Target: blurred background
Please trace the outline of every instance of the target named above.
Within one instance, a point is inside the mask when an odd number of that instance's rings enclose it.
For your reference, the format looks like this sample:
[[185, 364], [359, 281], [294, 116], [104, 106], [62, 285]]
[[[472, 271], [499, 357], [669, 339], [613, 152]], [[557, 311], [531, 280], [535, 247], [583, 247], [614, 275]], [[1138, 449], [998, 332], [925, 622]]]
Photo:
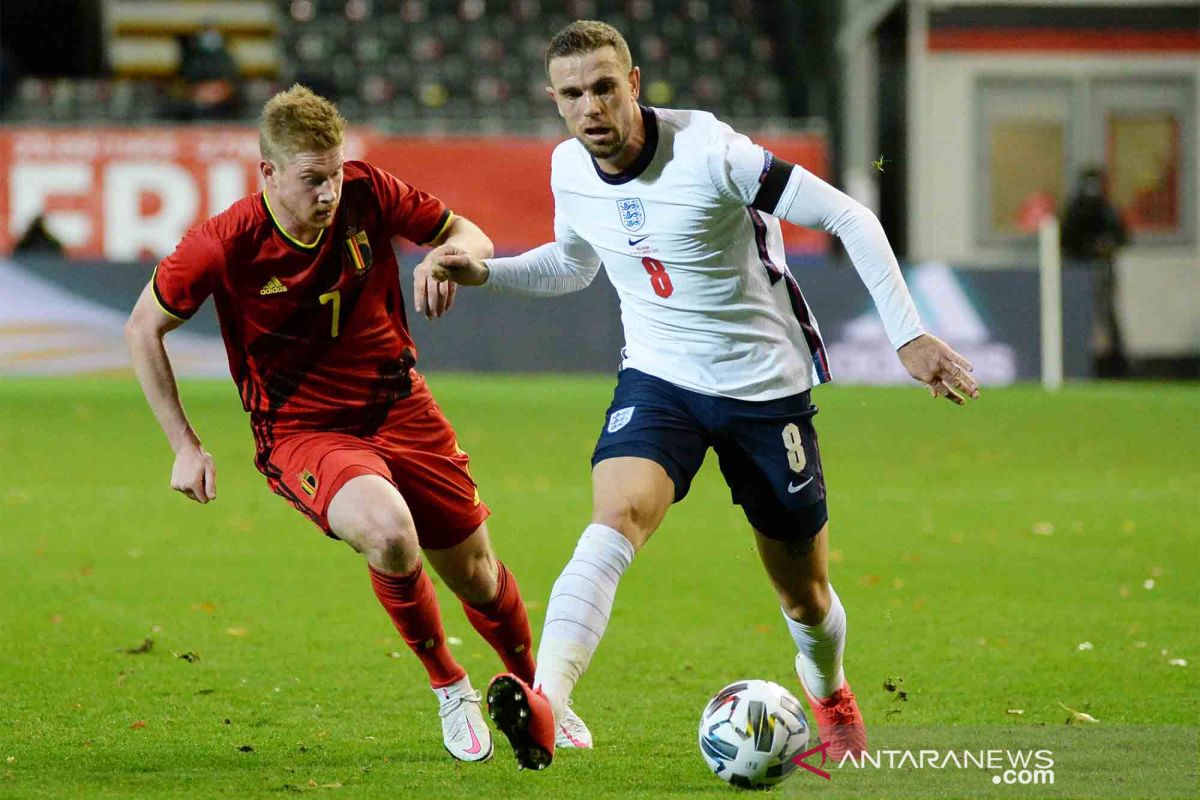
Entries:
[[[258, 188], [256, 114], [273, 92], [299, 80], [336, 101], [352, 125], [347, 156], [367, 159], [444, 200], [487, 230], [501, 252], [516, 253], [552, 237], [548, 155], [564, 131], [544, 91], [544, 44], [576, 17], [607, 20], [625, 34], [643, 74], [644, 104], [710, 110], [777, 153], [837, 184], [881, 216], [928, 326], [974, 360], [981, 383], [999, 385], [1042, 377], [1047, 337], [1060, 345], [1066, 378], [1200, 378], [1200, 259], [1197, 152], [1200, 147], [1200, 2], [943, 2], [939, 0], [227, 0], [5, 0], [0, 5], [0, 374], [125, 373], [121, 323], [152, 269], [190, 227]], [[461, 295], [456, 314], [433, 330], [421, 319], [412, 322], [425, 369], [612, 371], [622, 339], [613, 289], [601, 278], [589, 290], [558, 302]], [[834, 242], [810, 231], [788, 233], [789, 262], [817, 315], [840, 383], [891, 383], [905, 380], [861, 283]], [[168, 340], [183, 375], [226, 375], [216, 324], [209, 312]], [[1041, 313], [1046, 271], [1060, 276], [1061, 318]], [[1048, 217], [1058, 220], [1056, 239], [1038, 239]], [[506, 335], [479, 337], [484, 325]]]

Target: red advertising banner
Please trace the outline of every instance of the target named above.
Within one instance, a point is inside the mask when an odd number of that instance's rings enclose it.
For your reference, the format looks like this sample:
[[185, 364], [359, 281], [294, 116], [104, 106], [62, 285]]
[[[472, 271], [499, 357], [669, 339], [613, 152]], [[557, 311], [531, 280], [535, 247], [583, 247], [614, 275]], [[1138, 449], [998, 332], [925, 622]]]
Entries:
[[[163, 128], [139, 129], [65, 129], [9, 128], [0, 130], [0, 253], [7, 253], [38, 215], [72, 256], [117, 260], [156, 259], [170, 252], [188, 229], [259, 187], [257, 131], [247, 128]], [[553, 202], [549, 188], [550, 157], [556, 140], [512, 137], [432, 138], [383, 136], [357, 129], [347, 137], [348, 158], [363, 158], [444, 200], [452, 209], [476, 222], [491, 236], [499, 252], [518, 252], [552, 239]], [[781, 158], [800, 164], [823, 177], [828, 175], [827, 146], [822, 136], [758, 137], [758, 141]], [[785, 239], [790, 253], [824, 253], [828, 244], [825, 235], [785, 226]]]

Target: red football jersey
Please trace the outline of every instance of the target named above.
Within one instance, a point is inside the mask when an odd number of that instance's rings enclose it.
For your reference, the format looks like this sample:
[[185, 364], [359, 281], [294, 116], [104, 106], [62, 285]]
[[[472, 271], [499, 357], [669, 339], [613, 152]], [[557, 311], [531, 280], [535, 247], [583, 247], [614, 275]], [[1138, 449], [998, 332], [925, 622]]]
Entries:
[[251, 422], [260, 456], [284, 433], [308, 430], [340, 431], [366, 437], [378, 429], [398, 401], [411, 397], [415, 406], [424, 406], [429, 393], [414, 366], [418, 354], [409, 333], [392, 237], [401, 236], [421, 245], [437, 240], [453, 216], [441, 201], [364, 162], [345, 161], [342, 196], [332, 223], [310, 247], [296, 241], [277, 224], [264, 191], [245, 198], [190, 231], [173, 252], [157, 266], [151, 285], [164, 312], [186, 321], [211, 294], [215, 304], [231, 370]]

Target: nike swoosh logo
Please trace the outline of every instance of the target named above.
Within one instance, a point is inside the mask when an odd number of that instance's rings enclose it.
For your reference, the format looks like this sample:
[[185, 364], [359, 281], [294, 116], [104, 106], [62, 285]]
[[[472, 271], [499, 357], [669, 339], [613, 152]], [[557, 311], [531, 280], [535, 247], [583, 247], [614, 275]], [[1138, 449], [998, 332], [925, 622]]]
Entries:
[[629, 238], [627, 243], [631, 246], [635, 246], [643, 241], [648, 238], [649, 235], [646, 235], [637, 239]]
[[787, 490], [790, 495], [800, 491], [812, 481], [815, 477], [815, 475], [798, 485], [794, 485], [789, 482]]
[[481, 744], [476, 734], [473, 729], [473, 727], [468, 721], [468, 731], [470, 735], [472, 744], [470, 748], [463, 751], [467, 754], [472, 755], [478, 754], [481, 750]]

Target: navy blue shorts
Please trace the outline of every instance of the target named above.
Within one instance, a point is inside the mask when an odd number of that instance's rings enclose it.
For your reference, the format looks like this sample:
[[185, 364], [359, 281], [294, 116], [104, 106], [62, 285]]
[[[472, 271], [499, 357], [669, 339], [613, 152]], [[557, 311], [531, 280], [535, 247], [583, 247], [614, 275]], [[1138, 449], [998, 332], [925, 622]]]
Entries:
[[812, 419], [818, 409], [810, 403], [810, 391], [770, 401], [749, 401], [702, 395], [633, 369], [622, 369], [592, 460], [593, 465], [613, 457], [642, 457], [660, 464], [675, 483], [675, 503], [685, 497], [709, 447], [717, 452], [720, 468], [731, 491], [733, 503], [741, 506], [751, 526], [769, 538], [787, 542], [813, 538], [827, 522], [826, 493], [817, 438]]

